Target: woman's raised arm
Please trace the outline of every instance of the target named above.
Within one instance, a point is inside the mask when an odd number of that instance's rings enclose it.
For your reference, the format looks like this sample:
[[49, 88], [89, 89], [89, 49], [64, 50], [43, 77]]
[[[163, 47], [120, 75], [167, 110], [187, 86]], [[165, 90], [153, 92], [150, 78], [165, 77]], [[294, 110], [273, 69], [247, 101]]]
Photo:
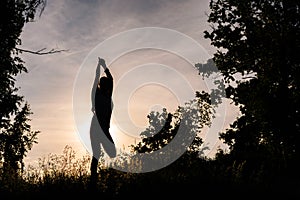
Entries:
[[100, 59], [98, 56], [98, 63], [96, 69], [95, 78], [94, 80], [92, 89], [91, 94], [92, 110], [93, 113], [95, 110], [95, 95], [99, 80], [100, 76]]

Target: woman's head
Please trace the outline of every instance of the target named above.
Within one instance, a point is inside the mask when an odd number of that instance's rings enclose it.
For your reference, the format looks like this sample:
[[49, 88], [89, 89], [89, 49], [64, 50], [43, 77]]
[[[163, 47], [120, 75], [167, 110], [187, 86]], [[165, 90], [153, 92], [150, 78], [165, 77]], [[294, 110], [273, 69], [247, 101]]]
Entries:
[[107, 90], [110, 88], [110, 83], [109, 78], [105, 77], [104, 75], [102, 78], [101, 76], [99, 83], [100, 89]]

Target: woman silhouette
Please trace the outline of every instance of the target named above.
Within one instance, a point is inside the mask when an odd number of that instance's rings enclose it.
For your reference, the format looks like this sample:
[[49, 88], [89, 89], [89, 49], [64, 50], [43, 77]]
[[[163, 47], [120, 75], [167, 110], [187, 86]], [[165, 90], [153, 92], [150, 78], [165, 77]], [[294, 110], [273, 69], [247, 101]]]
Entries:
[[[90, 136], [93, 155], [90, 168], [91, 172], [91, 180], [92, 184], [95, 184], [97, 179], [97, 171], [98, 161], [100, 157], [101, 153], [100, 145], [102, 144], [102, 146], [108, 155], [112, 158], [116, 156], [116, 149], [113, 140], [109, 131], [110, 126], [110, 122], [113, 106], [112, 100], [113, 82], [113, 78], [106, 64], [104, 59], [98, 57], [98, 62], [96, 70], [96, 74], [91, 94], [92, 108], [93, 115], [91, 124], [90, 129]], [[100, 78], [100, 69], [101, 65], [106, 75]]]

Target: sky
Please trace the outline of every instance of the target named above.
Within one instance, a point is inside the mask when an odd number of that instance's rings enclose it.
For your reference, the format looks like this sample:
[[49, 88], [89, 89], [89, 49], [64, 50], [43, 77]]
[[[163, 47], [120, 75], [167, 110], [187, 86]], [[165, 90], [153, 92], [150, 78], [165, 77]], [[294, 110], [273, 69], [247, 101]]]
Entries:
[[[66, 145], [72, 146], [79, 156], [85, 154], [89, 149], [86, 139], [88, 134], [91, 117], [90, 104], [90, 92], [94, 78], [98, 56], [103, 57], [106, 61], [114, 77], [114, 92], [113, 97], [114, 107], [111, 126], [111, 132], [118, 149], [124, 149], [138, 141], [140, 132], [148, 126], [147, 115], [151, 110], [161, 110], [164, 106], [172, 113], [178, 105], [194, 97], [195, 91], [209, 88], [207, 82], [203, 81], [193, 66], [198, 62], [205, 62], [216, 50], [204, 36], [203, 31], [208, 30], [207, 15], [209, 11], [209, 0], [101, 0], [52, 0], [47, 2], [46, 7], [40, 18], [36, 18], [35, 22], [26, 24], [21, 35], [22, 43], [20, 48], [35, 51], [45, 48], [50, 49], [67, 50], [60, 53], [45, 55], [38, 55], [23, 53], [21, 56], [29, 72], [21, 74], [17, 77], [17, 84], [20, 88], [19, 93], [23, 95], [30, 105], [32, 112], [30, 124], [33, 130], [39, 130], [38, 143], [33, 146], [25, 160], [26, 164], [37, 162], [37, 159], [52, 154], [61, 154]], [[237, 115], [238, 110], [225, 100], [223, 105], [220, 109], [221, 117], [216, 119], [217, 129], [204, 138], [209, 141], [213, 148], [208, 154], [212, 156], [218, 146], [225, 147], [221, 142], [216, 140], [218, 130], [225, 130]], [[195, 42], [200, 45], [191, 48]]]

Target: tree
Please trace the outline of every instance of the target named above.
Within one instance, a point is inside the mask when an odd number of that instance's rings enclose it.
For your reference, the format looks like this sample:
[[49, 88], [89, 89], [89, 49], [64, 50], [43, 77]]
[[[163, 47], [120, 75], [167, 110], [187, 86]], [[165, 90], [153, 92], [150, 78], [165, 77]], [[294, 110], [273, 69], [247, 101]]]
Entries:
[[224, 140], [230, 147], [230, 155], [232, 159], [241, 163], [246, 162], [250, 173], [260, 168], [266, 168], [269, 173], [284, 172], [288, 173], [291, 168], [294, 174], [299, 158], [300, 128], [299, 124], [300, 114], [299, 106], [300, 68], [299, 64], [300, 40], [300, 13], [299, 1], [289, 0], [246, 0], [242, 1], [234, 0], [211, 0], [208, 21], [213, 29], [205, 32], [205, 37], [211, 40], [211, 44], [218, 49], [214, 55], [213, 61], [221, 72], [226, 84], [226, 96], [231, 99], [240, 109], [241, 115], [231, 126], [228, 130], [220, 134], [220, 138]]
[[0, 163], [5, 171], [12, 170], [12, 174], [17, 174], [20, 169], [23, 170], [23, 159], [28, 151], [32, 148], [33, 143], [36, 143], [38, 131], [32, 131], [30, 124], [26, 123], [31, 120], [29, 117], [31, 113], [29, 105], [24, 99], [25, 98], [17, 93], [19, 89], [15, 85], [15, 77], [21, 73], [28, 72], [22, 60], [18, 55], [24, 51], [16, 47], [22, 43], [20, 37], [23, 28], [26, 23], [33, 21], [37, 12], [41, 14], [45, 8], [46, 0], [29, 0], [25, 1], [19, 0], [1, 0], [0, 5], [1, 13], [7, 13], [0, 20], [0, 85]]
[[[149, 126], [141, 133], [142, 141], [135, 145], [131, 146], [133, 151], [137, 153], [151, 153], [160, 149], [161, 149], [167, 145], [177, 136], [179, 142], [169, 152], [165, 152], [164, 156], [169, 156], [182, 149], [186, 149], [186, 152], [181, 156], [181, 161], [185, 162], [185, 166], [192, 164], [193, 160], [200, 157], [207, 148], [201, 146], [203, 143], [202, 139], [199, 135], [204, 126], [211, 126], [211, 120], [214, 116], [215, 111], [213, 105], [211, 105], [211, 100], [209, 94], [203, 91], [201, 93], [197, 91], [194, 99], [186, 102], [184, 106], [179, 106], [177, 110], [173, 114], [168, 112], [164, 108], [162, 113], [152, 111], [147, 117], [149, 120]], [[179, 130], [181, 134], [178, 134]], [[157, 158], [153, 158], [154, 161]]]

